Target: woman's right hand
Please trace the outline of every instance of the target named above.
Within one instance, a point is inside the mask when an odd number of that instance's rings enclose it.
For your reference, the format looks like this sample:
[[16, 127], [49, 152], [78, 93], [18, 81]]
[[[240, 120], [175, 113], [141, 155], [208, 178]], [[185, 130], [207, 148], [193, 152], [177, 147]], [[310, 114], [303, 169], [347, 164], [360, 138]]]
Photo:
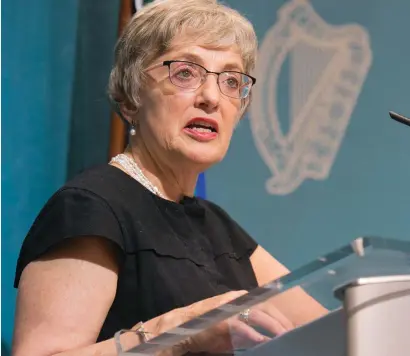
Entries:
[[152, 333], [152, 336], [157, 336], [195, 318], [223, 305], [247, 293], [247, 291], [231, 291], [226, 293], [202, 300], [185, 307], [173, 309], [173, 310], [158, 317], [146, 322], [145, 329]]

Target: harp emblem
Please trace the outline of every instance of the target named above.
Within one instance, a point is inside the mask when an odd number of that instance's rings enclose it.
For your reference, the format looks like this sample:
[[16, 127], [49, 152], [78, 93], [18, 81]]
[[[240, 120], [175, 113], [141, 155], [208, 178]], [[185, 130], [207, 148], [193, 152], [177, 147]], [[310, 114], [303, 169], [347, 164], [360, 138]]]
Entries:
[[[279, 20], [267, 33], [260, 47], [256, 75], [258, 82], [253, 90], [253, 97], [249, 112], [251, 128], [256, 147], [273, 176], [266, 182], [266, 188], [269, 194], [284, 195], [293, 192], [307, 179], [324, 180], [328, 177], [371, 63], [372, 55], [367, 31], [361, 26], [354, 24], [339, 26], [333, 26], [325, 22], [314, 10], [307, 0], [291, 0], [278, 11]], [[284, 61], [288, 59], [289, 75], [289, 130], [285, 135], [278, 117], [278, 80]]]

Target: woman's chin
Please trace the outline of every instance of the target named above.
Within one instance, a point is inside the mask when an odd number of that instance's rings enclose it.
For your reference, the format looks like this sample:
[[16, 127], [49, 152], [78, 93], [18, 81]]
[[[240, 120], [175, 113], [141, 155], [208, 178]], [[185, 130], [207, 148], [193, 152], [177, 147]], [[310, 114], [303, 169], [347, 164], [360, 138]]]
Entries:
[[185, 155], [186, 159], [190, 162], [195, 166], [201, 166], [201, 169], [205, 170], [214, 165], [222, 161], [225, 155], [224, 152], [218, 152], [211, 150], [197, 150], [189, 152]]

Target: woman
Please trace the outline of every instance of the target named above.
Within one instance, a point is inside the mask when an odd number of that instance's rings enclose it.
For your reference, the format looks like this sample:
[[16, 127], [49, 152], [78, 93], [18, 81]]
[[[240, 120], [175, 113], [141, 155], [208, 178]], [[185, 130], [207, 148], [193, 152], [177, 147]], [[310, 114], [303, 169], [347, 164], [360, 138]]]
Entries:
[[[211, 202], [193, 197], [197, 176], [225, 156], [234, 130], [249, 103], [251, 88], [255, 81], [250, 74], [254, 66], [257, 47], [256, 36], [250, 23], [235, 11], [210, 0], [184, 0], [183, 5], [177, 0], [167, 0], [148, 5], [133, 18], [119, 40], [109, 86], [110, 95], [129, 124], [130, 143], [124, 153], [116, 157], [107, 165], [91, 169], [79, 175], [53, 195], [37, 218], [24, 242], [18, 261], [15, 284], [18, 289], [17, 307], [13, 348], [13, 355], [100, 355], [117, 354], [113, 334], [124, 328], [141, 329], [141, 321], [148, 337], [153, 337], [226, 302], [255, 287], [287, 273], [286, 268], [259, 246], [226, 212]], [[326, 311], [302, 291], [296, 290], [272, 303], [253, 308], [247, 315], [250, 325], [262, 325], [277, 335], [322, 315]], [[209, 351], [209, 343], [196, 339], [186, 345], [184, 351]], [[133, 335], [122, 340], [129, 346], [137, 344], [141, 339]], [[248, 337], [258, 340], [259, 334], [255, 332]]]

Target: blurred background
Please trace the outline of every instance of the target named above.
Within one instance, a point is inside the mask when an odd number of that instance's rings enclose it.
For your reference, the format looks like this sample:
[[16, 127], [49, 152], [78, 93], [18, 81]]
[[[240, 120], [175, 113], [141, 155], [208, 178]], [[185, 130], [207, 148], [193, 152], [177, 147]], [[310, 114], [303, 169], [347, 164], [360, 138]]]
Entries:
[[[410, 195], [407, 188], [410, 178], [410, 129], [388, 119], [389, 109], [410, 116], [410, 31], [408, 25], [410, 2], [406, 0], [383, 1], [379, 0], [225, 0], [227, 4], [237, 9], [253, 23], [260, 41], [259, 63], [255, 73], [258, 79], [251, 108], [235, 132], [229, 152], [224, 162], [204, 173], [196, 193], [220, 204], [263, 246], [292, 270], [361, 236], [374, 236], [410, 240]], [[9, 354], [12, 336], [16, 291], [13, 286], [16, 261], [22, 241], [39, 210], [54, 191], [75, 174], [90, 166], [106, 162], [124, 143], [123, 127], [111, 111], [105, 90], [113, 57], [113, 50], [121, 25], [143, 3], [130, 0], [44, 0], [28, 1], [15, 0], [2, 2], [2, 178], [1, 321], [2, 355]]]

